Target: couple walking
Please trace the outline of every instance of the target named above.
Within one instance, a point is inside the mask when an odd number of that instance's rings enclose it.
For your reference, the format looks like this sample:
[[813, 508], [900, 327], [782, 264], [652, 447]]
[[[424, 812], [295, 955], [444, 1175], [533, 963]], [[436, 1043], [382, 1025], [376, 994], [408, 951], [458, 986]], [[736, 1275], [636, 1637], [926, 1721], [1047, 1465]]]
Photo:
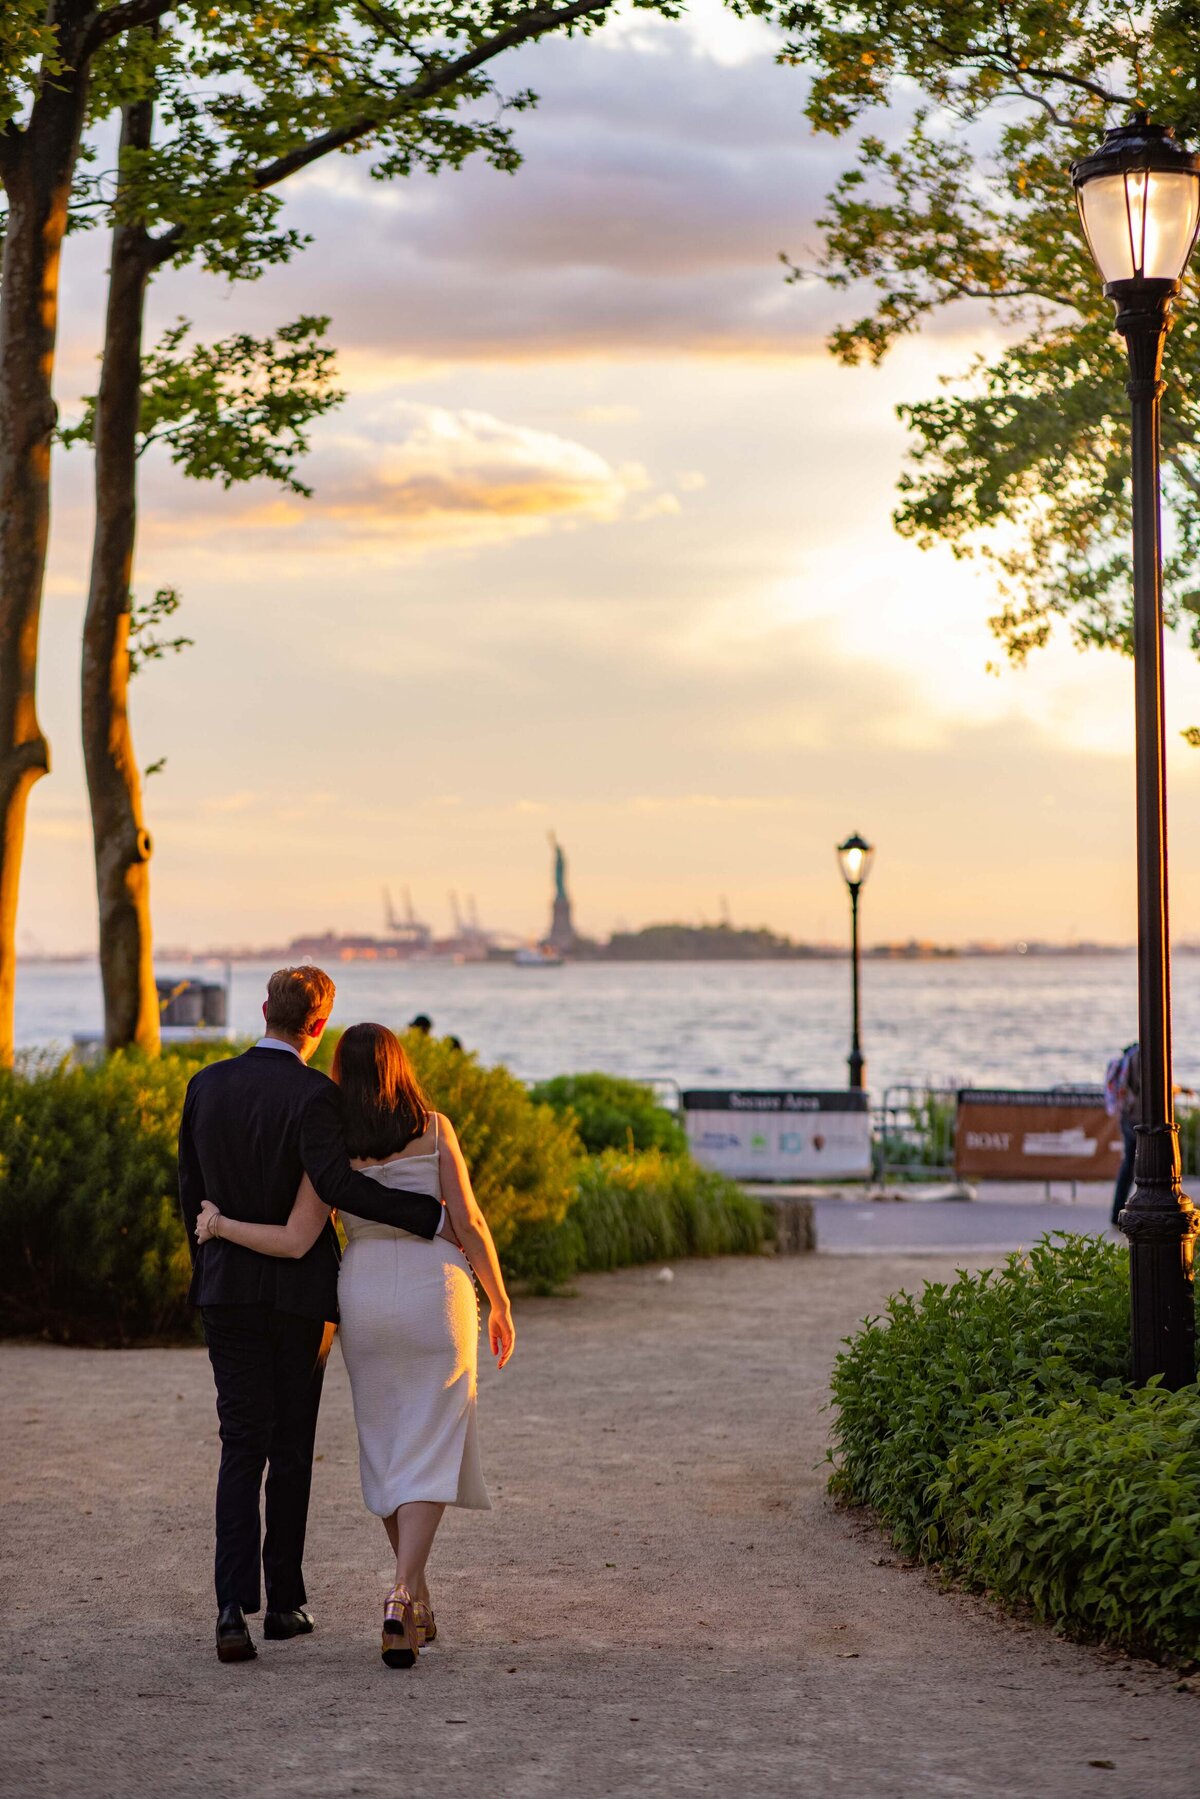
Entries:
[[[335, 984], [319, 968], [307, 966], [278, 970], [268, 982], [263, 1039], [241, 1055], [205, 1068], [190, 1081], [180, 1122], [180, 1202], [194, 1260], [190, 1299], [200, 1310], [215, 1381], [222, 1448], [216, 1502], [217, 1654], [222, 1661], [247, 1661], [257, 1654], [245, 1616], [258, 1611], [266, 1578], [265, 1638], [282, 1640], [313, 1631], [302, 1570], [316, 1423], [326, 1359], [340, 1311], [342, 1349], [351, 1385], [365, 1504], [382, 1520], [397, 1563], [383, 1618], [382, 1655], [389, 1667], [410, 1667], [437, 1632], [427, 1581], [427, 1559], [446, 1505], [488, 1510], [476, 1436], [476, 1376], [479, 1321], [473, 1270], [490, 1301], [489, 1342], [501, 1368], [514, 1350], [514, 1326], [496, 1251], [450, 1121], [431, 1109], [399, 1040], [382, 1025], [364, 1023], [345, 1030], [333, 1060], [333, 1081], [307, 1066], [329, 1021]], [[340, 1270], [334, 1208], [348, 1240]], [[260, 1537], [260, 1493], [265, 1468], [265, 1537]]]

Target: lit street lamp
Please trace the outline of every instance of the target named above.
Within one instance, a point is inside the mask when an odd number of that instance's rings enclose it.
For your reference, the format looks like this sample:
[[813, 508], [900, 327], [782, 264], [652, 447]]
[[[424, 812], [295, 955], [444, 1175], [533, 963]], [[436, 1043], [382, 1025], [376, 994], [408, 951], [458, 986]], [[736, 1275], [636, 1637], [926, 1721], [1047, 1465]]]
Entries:
[[859, 921], [859, 895], [870, 869], [875, 849], [860, 835], [855, 833], [839, 846], [837, 852], [842, 874], [849, 890], [851, 901], [852, 1023], [852, 1044], [848, 1060], [850, 1089], [863, 1089], [865, 1065], [860, 1043]]
[[1132, 421], [1132, 483], [1141, 1121], [1137, 1128], [1134, 1189], [1118, 1223], [1129, 1239], [1134, 1379], [1141, 1385], [1156, 1373], [1173, 1389], [1195, 1378], [1195, 1334], [1192, 1283], [1193, 1243], [1200, 1219], [1181, 1188], [1178, 1135], [1173, 1113], [1167, 876], [1159, 455], [1162, 357], [1172, 301], [1178, 293], [1200, 220], [1200, 159], [1176, 142], [1172, 133], [1138, 113], [1128, 125], [1107, 132], [1101, 148], [1073, 165], [1072, 175], [1087, 241], [1116, 311], [1116, 331], [1126, 339]]

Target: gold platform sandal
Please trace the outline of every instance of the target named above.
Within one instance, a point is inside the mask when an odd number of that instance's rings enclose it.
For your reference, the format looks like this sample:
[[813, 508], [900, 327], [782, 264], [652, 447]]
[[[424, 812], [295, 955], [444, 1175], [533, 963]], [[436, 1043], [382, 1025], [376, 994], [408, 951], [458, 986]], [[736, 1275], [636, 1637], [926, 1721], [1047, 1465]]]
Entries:
[[417, 1621], [417, 1606], [405, 1588], [399, 1585], [393, 1588], [385, 1607], [381, 1646], [382, 1661], [390, 1668], [410, 1668], [416, 1664], [420, 1645], [420, 1634]]
[[416, 1620], [420, 1646], [424, 1647], [434, 1641], [437, 1635], [437, 1627], [432, 1607], [427, 1602], [415, 1601]]

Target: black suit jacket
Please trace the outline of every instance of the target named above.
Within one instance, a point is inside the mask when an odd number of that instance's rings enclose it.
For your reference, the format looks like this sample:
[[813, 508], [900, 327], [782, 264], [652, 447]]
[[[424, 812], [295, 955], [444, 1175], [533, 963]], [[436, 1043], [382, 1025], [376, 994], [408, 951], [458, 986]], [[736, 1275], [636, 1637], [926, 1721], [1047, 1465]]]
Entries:
[[263, 1304], [290, 1313], [335, 1321], [339, 1247], [331, 1221], [303, 1258], [274, 1258], [217, 1238], [197, 1248], [193, 1233], [202, 1202], [208, 1199], [231, 1218], [253, 1223], [286, 1224], [304, 1172], [324, 1203], [432, 1240], [441, 1222], [441, 1204], [430, 1196], [387, 1189], [351, 1168], [341, 1131], [335, 1085], [287, 1050], [255, 1047], [236, 1057], [205, 1067], [189, 1081], [182, 1116], [179, 1144], [180, 1204], [193, 1264], [189, 1301], [194, 1305]]

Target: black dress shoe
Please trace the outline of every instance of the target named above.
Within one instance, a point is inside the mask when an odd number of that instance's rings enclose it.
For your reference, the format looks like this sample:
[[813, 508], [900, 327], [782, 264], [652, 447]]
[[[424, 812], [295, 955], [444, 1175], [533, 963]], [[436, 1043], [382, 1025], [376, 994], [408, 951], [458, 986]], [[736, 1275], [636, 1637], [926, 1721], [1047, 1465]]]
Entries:
[[231, 1603], [222, 1607], [219, 1613], [216, 1630], [216, 1644], [218, 1657], [221, 1662], [239, 1662], [254, 1659], [257, 1652], [251, 1636], [241, 1607]]
[[313, 1633], [315, 1622], [311, 1612], [305, 1607], [287, 1611], [267, 1611], [264, 1622], [264, 1638], [271, 1640], [285, 1640], [301, 1635]]

